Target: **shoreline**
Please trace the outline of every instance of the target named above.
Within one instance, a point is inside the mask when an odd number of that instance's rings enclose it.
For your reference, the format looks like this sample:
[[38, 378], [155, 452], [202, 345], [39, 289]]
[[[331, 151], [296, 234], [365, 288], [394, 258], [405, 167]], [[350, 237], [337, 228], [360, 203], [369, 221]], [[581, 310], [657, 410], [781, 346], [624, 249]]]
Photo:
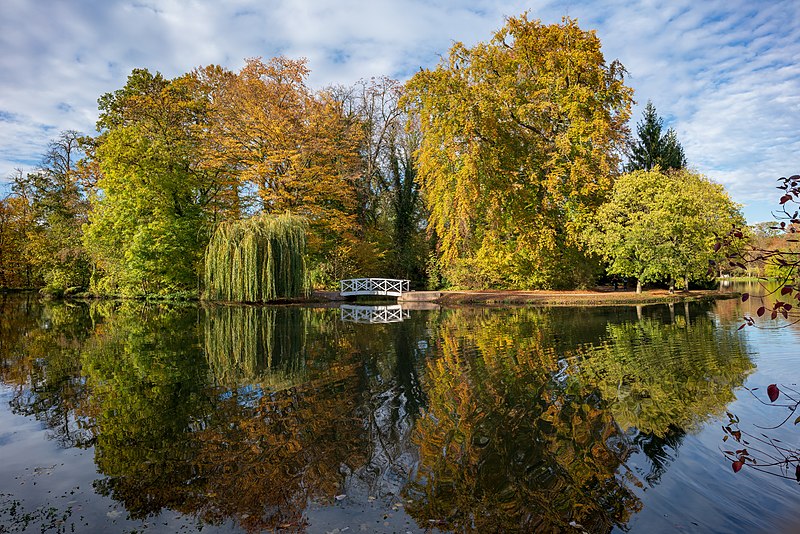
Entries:
[[[678, 291], [671, 293], [665, 289], [646, 290], [639, 294], [632, 290], [614, 290], [610, 288], [600, 287], [592, 290], [469, 290], [437, 291], [411, 291], [396, 299], [396, 303], [411, 308], [421, 306], [482, 306], [486, 307], [515, 305], [554, 306], [633, 306], [733, 299], [742, 296], [737, 292], [714, 290], [694, 290], [687, 292]], [[123, 297], [79, 294], [60, 297], [43, 297], [58, 300], [134, 300], [165, 303], [192, 302], [216, 305], [271, 306], [334, 306], [346, 302], [373, 302], [382, 298], [378, 297], [355, 301], [339, 295], [338, 291], [313, 291], [309, 298], [285, 299], [260, 303], [210, 301], [194, 298]], [[2, 291], [7, 294], [27, 292], [23, 291]]]
[[699, 290], [671, 293], [667, 290], [659, 290], [643, 291], [640, 295], [633, 291], [606, 291], [510, 291], [444, 292], [438, 302], [443, 305], [497, 305], [520, 304], [550, 306], [630, 306], [723, 300], [739, 298], [740, 294], [731, 292], [722, 292], [718, 290]]

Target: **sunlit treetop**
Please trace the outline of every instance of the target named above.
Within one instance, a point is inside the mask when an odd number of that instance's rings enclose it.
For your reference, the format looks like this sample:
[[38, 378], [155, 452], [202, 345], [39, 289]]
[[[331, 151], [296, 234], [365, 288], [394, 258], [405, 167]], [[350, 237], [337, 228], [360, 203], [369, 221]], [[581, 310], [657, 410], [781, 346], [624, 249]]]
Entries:
[[420, 117], [422, 139], [419, 155], [419, 176], [430, 210], [430, 225], [439, 237], [443, 266], [478, 260], [477, 271], [484, 271], [495, 283], [521, 286], [552, 285], [563, 252], [575, 246], [568, 230], [583, 213], [598, 205], [610, 189], [626, 134], [633, 90], [624, 85], [624, 68], [617, 62], [606, 63], [596, 33], [582, 30], [575, 20], [565, 19], [561, 24], [545, 25], [524, 15], [512, 18], [488, 41], [469, 48], [458, 42], [436, 69], [420, 71], [408, 82], [408, 103]]

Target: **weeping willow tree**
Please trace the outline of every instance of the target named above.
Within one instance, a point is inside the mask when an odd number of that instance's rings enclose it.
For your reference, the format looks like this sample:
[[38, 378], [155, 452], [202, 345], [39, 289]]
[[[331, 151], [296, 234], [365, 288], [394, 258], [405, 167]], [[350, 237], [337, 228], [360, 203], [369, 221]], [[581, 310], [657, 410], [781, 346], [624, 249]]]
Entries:
[[276, 216], [261, 214], [248, 219], [222, 222], [217, 227], [206, 250], [205, 259], [205, 286], [207, 299], [246, 302], [260, 302], [306, 295], [308, 288], [304, 255], [306, 223], [305, 218], [287, 214]]

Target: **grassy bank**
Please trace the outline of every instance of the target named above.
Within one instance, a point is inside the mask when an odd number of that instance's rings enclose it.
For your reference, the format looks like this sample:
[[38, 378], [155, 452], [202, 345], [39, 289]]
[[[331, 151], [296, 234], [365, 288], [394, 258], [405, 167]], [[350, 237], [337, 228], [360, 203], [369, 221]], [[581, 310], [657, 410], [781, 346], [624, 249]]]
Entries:
[[442, 305], [493, 305], [526, 304], [556, 306], [597, 306], [620, 305], [641, 305], [663, 303], [680, 303], [690, 301], [703, 301], [736, 298], [740, 295], [734, 292], [721, 292], [717, 290], [698, 290], [670, 293], [666, 290], [650, 290], [638, 294], [634, 291], [618, 291], [598, 289], [582, 291], [444, 291], [432, 301]]

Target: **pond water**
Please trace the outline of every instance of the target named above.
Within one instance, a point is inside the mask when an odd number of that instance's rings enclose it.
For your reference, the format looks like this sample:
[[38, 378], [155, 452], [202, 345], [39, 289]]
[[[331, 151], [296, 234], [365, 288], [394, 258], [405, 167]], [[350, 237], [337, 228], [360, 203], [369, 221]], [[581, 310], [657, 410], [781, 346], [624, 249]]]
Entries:
[[745, 437], [765, 435], [784, 444], [798, 443], [794, 420], [769, 431], [789, 414], [786, 408], [764, 405], [767, 385], [778, 382], [784, 401], [800, 364], [797, 327], [737, 329], [755, 304], [729, 300], [703, 304], [600, 308], [464, 308], [421, 311], [392, 308], [273, 308], [146, 304], [139, 302], [42, 302], [30, 295], [2, 296], [0, 308], [0, 532], [257, 532], [274, 530], [316, 532], [536, 532], [787, 532], [800, 530], [796, 512], [800, 491], [791, 465], [788, 478], [780, 478], [781, 468], [746, 466], [735, 474], [723, 451], [744, 448], [762, 464], [773, 450], [756, 442], [744, 446], [726, 433], [732, 413]]

